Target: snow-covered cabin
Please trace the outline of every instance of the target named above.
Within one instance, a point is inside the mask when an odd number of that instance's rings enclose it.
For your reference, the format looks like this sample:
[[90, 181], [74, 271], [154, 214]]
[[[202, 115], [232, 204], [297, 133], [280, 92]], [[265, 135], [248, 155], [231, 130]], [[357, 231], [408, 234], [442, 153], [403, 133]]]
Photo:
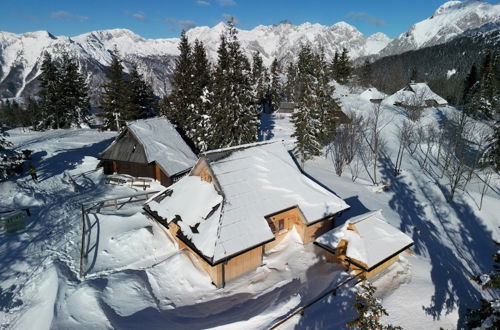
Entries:
[[380, 104], [386, 96], [387, 95], [379, 91], [375, 88], [368, 88], [368, 89], [364, 91], [360, 94], [360, 98], [361, 98], [375, 104]]
[[295, 109], [295, 103], [293, 102], [280, 102], [279, 108], [278, 111], [280, 113], [293, 113]]
[[410, 83], [405, 87], [387, 98], [383, 102], [387, 104], [405, 107], [421, 107], [419, 108], [432, 107], [445, 106], [448, 104], [446, 100], [432, 91], [429, 86], [425, 83]]
[[413, 240], [401, 231], [387, 223], [380, 210], [371, 212], [349, 219], [345, 224], [334, 229], [322, 235], [314, 241], [314, 243], [326, 250], [326, 260], [332, 262], [337, 262], [342, 264], [349, 268], [364, 272], [364, 277], [369, 278], [386, 268], [398, 260], [401, 253], [413, 245]]
[[262, 265], [264, 253], [279, 243], [294, 227], [302, 239], [303, 243], [309, 243], [323, 233], [333, 228], [335, 216], [350, 207], [333, 193], [303, 174], [292, 157], [281, 142], [267, 142], [222, 149], [204, 153], [189, 174], [164, 191], [156, 195], [146, 203], [144, 210], [153, 218], [166, 227], [180, 248], [184, 248], [195, 256], [217, 286], [223, 286], [227, 281], [253, 270]]
[[197, 157], [168, 120], [162, 116], [129, 122], [112, 144], [101, 153], [100, 158], [103, 163], [105, 174], [117, 173], [122, 174], [128, 174], [137, 177], [150, 177], [155, 179], [165, 186], [171, 185], [176, 179], [190, 170], [197, 161]]

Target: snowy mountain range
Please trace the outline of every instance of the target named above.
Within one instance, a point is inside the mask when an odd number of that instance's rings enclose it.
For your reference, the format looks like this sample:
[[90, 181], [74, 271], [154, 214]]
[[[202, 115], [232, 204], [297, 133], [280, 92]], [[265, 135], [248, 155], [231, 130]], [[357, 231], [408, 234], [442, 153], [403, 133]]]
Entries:
[[[0, 32], [0, 97], [17, 97], [32, 94], [36, 89], [43, 54], [46, 50], [57, 59], [64, 50], [76, 57], [82, 68], [88, 75], [92, 93], [96, 94], [105, 80], [105, 68], [111, 61], [111, 52], [117, 52], [127, 66], [134, 62], [140, 71], [151, 84], [158, 95], [166, 94], [171, 87], [170, 82], [177, 53], [178, 38], [160, 39], [146, 39], [126, 29], [114, 29], [89, 32], [75, 37], [55, 36], [46, 31], [41, 31], [19, 34]], [[324, 48], [327, 59], [332, 58], [335, 52], [344, 47], [348, 48], [353, 59], [369, 55], [384, 56], [399, 53], [445, 42], [471, 29], [477, 28], [487, 23], [500, 22], [500, 5], [479, 1], [450, 1], [438, 8], [433, 16], [412, 26], [410, 30], [393, 40], [381, 32], [367, 37], [354, 27], [344, 22], [340, 22], [330, 26], [306, 23], [297, 26], [286, 23], [268, 26], [258, 26], [251, 30], [239, 30], [239, 38], [243, 48], [249, 56], [255, 51], [259, 51], [268, 66], [274, 58], [286, 63], [295, 57], [302, 43], [308, 42]], [[221, 33], [225, 27], [224, 23], [220, 23], [213, 27], [197, 27], [188, 31], [187, 35], [190, 40], [198, 39], [204, 42], [210, 58], [215, 62]]]

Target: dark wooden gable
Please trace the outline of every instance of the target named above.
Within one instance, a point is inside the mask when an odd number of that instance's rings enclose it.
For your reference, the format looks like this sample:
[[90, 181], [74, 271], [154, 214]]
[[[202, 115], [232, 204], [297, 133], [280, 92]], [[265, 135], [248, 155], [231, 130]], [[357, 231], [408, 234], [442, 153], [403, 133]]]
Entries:
[[143, 146], [137, 139], [130, 131], [131, 130], [126, 129], [109, 148], [104, 151], [101, 155], [101, 159], [108, 160], [146, 164], [148, 163], [144, 148]]

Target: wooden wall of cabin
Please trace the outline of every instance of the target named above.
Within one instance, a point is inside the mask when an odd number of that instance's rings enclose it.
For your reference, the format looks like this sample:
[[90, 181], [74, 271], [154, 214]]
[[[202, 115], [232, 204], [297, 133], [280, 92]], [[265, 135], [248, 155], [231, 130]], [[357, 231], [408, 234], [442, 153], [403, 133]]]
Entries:
[[395, 255], [395, 256], [391, 258], [386, 261], [369, 272], [365, 272], [365, 278], [368, 279], [374, 276], [391, 265], [398, 260], [399, 260], [399, 255]]
[[155, 178], [155, 165], [149, 164], [144, 164], [128, 162], [118, 161], [113, 161], [113, 168], [114, 172], [121, 174], [127, 174], [136, 177], [146, 177]]
[[235, 257], [229, 259], [224, 265], [224, 281], [227, 282], [233, 279], [249, 272], [257, 268], [262, 265], [263, 249], [261, 245], [255, 248]]
[[303, 244], [307, 244], [314, 241], [318, 237], [324, 233], [333, 229], [334, 227], [334, 217], [330, 217], [325, 219], [308, 226], [306, 225], [303, 226], [302, 238]]
[[171, 178], [162, 171], [160, 166], [158, 165], [154, 165], [155, 169], [155, 173], [154, 178], [158, 181], [165, 187], [167, 187], [173, 184], [173, 179]]
[[113, 162], [109, 160], [103, 160], [102, 164], [103, 166], [103, 173], [106, 175], [110, 175], [114, 173], [113, 170]]
[[295, 226], [300, 225], [300, 213], [298, 209], [294, 207], [294, 208], [285, 211], [266, 218], [267, 221], [275, 237], [275, 240], [265, 245], [265, 251], [268, 251], [280, 243], [293, 228]]
[[268, 251], [281, 242], [286, 237], [287, 233], [295, 227], [304, 244], [310, 243], [324, 233], [334, 228], [334, 217], [330, 217], [311, 225], [306, 225], [305, 220], [299, 208], [295, 207], [290, 209], [266, 218], [275, 236], [275, 240], [265, 245], [265, 250]]

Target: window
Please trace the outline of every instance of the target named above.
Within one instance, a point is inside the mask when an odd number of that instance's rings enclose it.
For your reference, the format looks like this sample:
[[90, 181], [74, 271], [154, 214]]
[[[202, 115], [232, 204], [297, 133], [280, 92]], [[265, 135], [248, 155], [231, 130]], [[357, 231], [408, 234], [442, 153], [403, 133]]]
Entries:
[[284, 224], [284, 219], [282, 219], [278, 221], [278, 232], [280, 232], [284, 230], [285, 229]]

